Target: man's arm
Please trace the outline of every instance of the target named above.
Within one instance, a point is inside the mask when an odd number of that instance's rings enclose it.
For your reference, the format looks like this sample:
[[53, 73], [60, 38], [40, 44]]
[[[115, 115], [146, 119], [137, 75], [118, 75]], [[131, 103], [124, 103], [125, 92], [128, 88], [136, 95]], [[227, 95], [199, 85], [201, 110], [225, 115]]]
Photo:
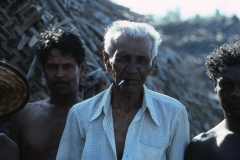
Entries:
[[11, 118], [11, 121], [12, 125], [11, 123], [10, 135], [11, 139], [19, 146], [19, 141], [20, 143], [19, 136], [19, 124], [20, 126], [18, 118], [15, 116]]
[[65, 128], [62, 136], [58, 150], [57, 156], [56, 160], [65, 160], [69, 159], [70, 160], [81, 159], [82, 152], [84, 147], [84, 141], [81, 135], [80, 131], [84, 131], [80, 129], [81, 125], [78, 120], [77, 117], [76, 113], [74, 112], [73, 108], [71, 108], [68, 114], [68, 115]]
[[186, 148], [189, 143], [190, 139], [190, 135], [188, 117], [187, 112], [184, 106], [183, 108], [182, 106], [181, 110], [178, 115], [175, 123], [173, 127], [173, 133], [172, 140], [167, 153], [168, 154], [167, 157], [169, 160], [183, 160], [184, 156], [184, 153]]
[[29, 110], [31, 106], [32, 105], [27, 104], [24, 108], [24, 109], [19, 112], [18, 113], [11, 117], [11, 123], [10, 138], [16, 143], [19, 148], [19, 152], [21, 153], [21, 138], [20, 131], [22, 122], [23, 123], [27, 116]]
[[9, 138], [4, 133], [0, 133], [0, 157], [1, 157], [0, 159], [13, 160], [18, 160], [20, 159], [19, 156], [18, 148], [16, 144]]

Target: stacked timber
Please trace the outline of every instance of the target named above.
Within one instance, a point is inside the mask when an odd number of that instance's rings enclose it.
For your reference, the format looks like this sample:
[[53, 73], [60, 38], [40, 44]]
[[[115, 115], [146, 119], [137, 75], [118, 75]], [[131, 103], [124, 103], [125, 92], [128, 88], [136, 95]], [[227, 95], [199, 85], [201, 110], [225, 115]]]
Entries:
[[94, 1], [74, 1], [54, 0], [46, 1], [42, 0], [34, 1], [30, 1], [13, 0], [15, 1], [2, 0], [0, 10], [1, 20], [0, 18], [1, 26], [0, 35], [1, 41], [0, 54], [0, 58], [13, 65], [26, 75], [31, 84], [31, 96], [30, 101], [34, 101], [46, 98], [49, 94], [40, 70], [34, 48], [35, 45], [40, 32], [46, 29], [57, 28], [68, 29], [73, 29], [78, 33], [79, 33], [85, 42], [88, 48], [88, 69], [85, 77], [80, 88], [81, 97], [85, 99], [90, 97], [98, 93], [107, 87], [111, 82], [109, 78], [103, 70], [101, 54], [103, 47], [102, 41], [105, 27], [111, 22], [118, 19], [137, 20], [143, 21], [144, 17], [131, 12], [130, 10], [120, 6], [118, 6], [108, 1], [102, 1], [98, 0]]
[[[26, 1], [18, 0], [2, 0], [0, 8], [0, 60], [4, 60], [19, 69], [29, 80], [31, 87], [31, 96], [30, 101], [37, 101], [49, 97], [49, 93], [38, 64], [34, 48], [40, 32], [46, 29], [54, 28], [73, 29], [80, 34], [86, 44], [88, 51], [88, 66], [86, 74], [81, 83], [79, 94], [84, 100], [93, 96], [107, 88], [111, 83], [111, 75], [105, 71], [102, 60], [103, 40], [104, 31], [105, 27], [115, 20], [122, 19], [141, 22], [148, 22], [145, 17], [132, 12], [127, 8], [115, 4], [107, 0], [51, 0], [47, 1], [41, 0], [30, 0]], [[221, 111], [216, 100], [209, 97], [209, 91], [204, 88], [204, 83], [198, 79], [202, 70], [187, 63], [185, 57], [170, 49], [164, 44], [159, 51], [155, 69], [152, 76], [148, 78], [146, 84], [149, 88], [161, 93], [166, 94], [175, 98], [182, 102], [186, 107], [188, 111], [192, 137], [200, 132], [208, 130], [219, 122], [222, 118]], [[3, 131], [8, 134], [8, 130], [6, 129]]]
[[[223, 119], [222, 111], [217, 100], [217, 97], [214, 91], [213, 85], [208, 78], [204, 66], [206, 56], [215, 48], [213, 47], [226, 43], [231, 43], [240, 40], [240, 22], [239, 17], [235, 16], [229, 17], [223, 15], [217, 14], [213, 17], [205, 18], [196, 17], [195, 19], [184, 21], [171, 22], [159, 24], [155, 27], [161, 32], [165, 34], [162, 35], [164, 40], [162, 45], [176, 51], [184, 59], [182, 63], [177, 63], [177, 68], [188, 67], [189, 71], [185, 78], [183, 78], [186, 83], [177, 88], [182, 88], [177, 94], [166, 89], [168, 95], [172, 96], [178, 99], [186, 105], [189, 113], [189, 118], [191, 125], [191, 135], [207, 130]], [[203, 128], [203, 130], [199, 130], [196, 128]], [[183, 69], [179, 69], [178, 74]], [[194, 103], [190, 104], [192, 100]], [[172, 56], [176, 58], [178, 56]], [[185, 65], [181, 67], [181, 64]], [[184, 71], [181, 73], [187, 73]]]

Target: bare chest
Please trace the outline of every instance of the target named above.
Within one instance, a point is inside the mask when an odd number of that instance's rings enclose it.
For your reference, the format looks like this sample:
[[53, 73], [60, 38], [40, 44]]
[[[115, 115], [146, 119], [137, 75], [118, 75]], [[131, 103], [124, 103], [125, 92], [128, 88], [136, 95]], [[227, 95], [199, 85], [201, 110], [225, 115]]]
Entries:
[[218, 160], [239, 160], [240, 158], [240, 151], [239, 153], [240, 147], [235, 147], [237, 146], [229, 148], [228, 148], [224, 150], [222, 149], [218, 149], [218, 151], [216, 152], [210, 153], [211, 156], [210, 156], [209, 160], [213, 159]]
[[240, 137], [239, 137], [236, 135], [233, 135], [225, 137], [224, 141], [223, 142], [218, 148], [217, 150], [216, 148], [216, 154], [215, 154], [217, 159], [222, 160], [228, 159], [235, 160], [239, 160], [240, 158]]
[[30, 156], [34, 159], [37, 157], [43, 157], [40, 159], [49, 159], [45, 157], [52, 157], [52, 159], [56, 159], [55, 158], [60, 141], [64, 128], [66, 120], [55, 119], [54, 117], [35, 117], [35, 119], [30, 119], [21, 126], [20, 134], [21, 144], [21, 151], [23, 154], [23, 156]]
[[121, 159], [123, 155], [126, 138], [126, 134], [127, 136], [128, 129], [131, 123], [133, 118], [134, 118], [135, 114], [130, 115], [126, 116], [121, 116], [117, 114], [116, 113], [115, 115], [113, 111], [114, 130], [115, 140], [116, 147], [116, 151], [118, 159]]

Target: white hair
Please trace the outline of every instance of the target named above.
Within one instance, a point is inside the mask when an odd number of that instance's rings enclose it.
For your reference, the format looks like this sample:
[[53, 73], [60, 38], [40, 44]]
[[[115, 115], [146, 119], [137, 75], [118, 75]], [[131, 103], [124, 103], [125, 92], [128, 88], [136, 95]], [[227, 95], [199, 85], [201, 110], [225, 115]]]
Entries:
[[104, 49], [111, 57], [113, 54], [113, 43], [116, 33], [120, 33], [120, 35], [125, 35], [129, 36], [133, 38], [141, 38], [147, 36], [152, 40], [153, 46], [151, 55], [151, 59], [152, 59], [156, 56], [157, 56], [158, 51], [158, 47], [159, 47], [162, 41], [160, 34], [154, 28], [154, 27], [149, 24], [145, 23], [132, 22], [124, 20], [118, 20], [114, 22], [107, 28], [104, 38]]

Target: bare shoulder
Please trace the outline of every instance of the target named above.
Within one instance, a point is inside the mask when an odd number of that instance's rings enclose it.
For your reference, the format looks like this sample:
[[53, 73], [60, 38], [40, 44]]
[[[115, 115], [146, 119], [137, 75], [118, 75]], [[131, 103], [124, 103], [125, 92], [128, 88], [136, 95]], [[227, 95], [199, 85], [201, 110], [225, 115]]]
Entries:
[[23, 112], [25, 110], [30, 110], [34, 107], [39, 107], [45, 105], [49, 105], [50, 101], [49, 103], [50, 99], [48, 98], [46, 99], [34, 102], [32, 102], [27, 104], [25, 108], [24, 106]]
[[205, 132], [207, 133], [202, 133], [193, 138], [187, 147], [185, 154], [185, 160], [198, 160], [207, 159], [206, 155], [209, 155], [211, 149], [215, 142], [215, 133], [213, 132]]
[[185, 154], [185, 160], [197, 160], [206, 159], [204, 160], [210, 159], [214, 156], [216, 149], [216, 142], [219, 136], [218, 135], [223, 132], [224, 128], [223, 127], [223, 122], [222, 122], [210, 130], [206, 132], [200, 134], [193, 138], [187, 147]]
[[37, 108], [45, 105], [49, 105], [49, 99], [50, 98], [46, 99], [34, 102], [28, 103], [27, 104], [23, 109], [23, 110], [18, 113], [21, 113], [25, 112], [25, 113]]
[[34, 102], [30, 103], [29, 103], [19, 112], [13, 116], [12, 116], [11, 120], [12, 118], [12, 123], [19, 123], [23, 121], [33, 117], [33, 113], [35, 114], [40, 112], [36, 112], [43, 106], [47, 106], [49, 103], [49, 99], [45, 99], [43, 100]]
[[[0, 143], [1, 141], [0, 145], [4, 144], [8, 144], [6, 143], [9, 142], [11, 142], [11, 141], [6, 134], [2, 133], [0, 133]], [[10, 144], [11, 143], [9, 143], [9, 144]]]
[[11, 140], [6, 134], [2, 133], [0, 133], [0, 148], [3, 148], [1, 147], [6, 148], [17, 148], [17, 146], [14, 142], [14, 141]]
[[0, 133], [0, 156], [6, 159], [12, 159], [10, 158], [18, 159], [18, 148], [15, 142], [8, 137], [8, 136], [3, 133]]

